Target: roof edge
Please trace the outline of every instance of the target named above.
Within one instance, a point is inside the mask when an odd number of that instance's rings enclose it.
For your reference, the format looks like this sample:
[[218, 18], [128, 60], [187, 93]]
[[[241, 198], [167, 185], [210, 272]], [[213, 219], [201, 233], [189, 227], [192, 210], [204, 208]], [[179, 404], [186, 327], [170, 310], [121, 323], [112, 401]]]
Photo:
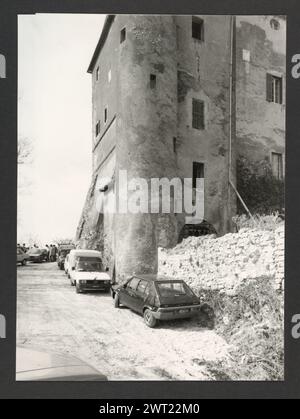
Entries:
[[93, 71], [98, 57], [107, 38], [110, 28], [114, 20], [115, 16], [116, 15], [107, 15], [104, 24], [100, 37], [95, 50], [87, 71], [88, 73], [92, 73]]

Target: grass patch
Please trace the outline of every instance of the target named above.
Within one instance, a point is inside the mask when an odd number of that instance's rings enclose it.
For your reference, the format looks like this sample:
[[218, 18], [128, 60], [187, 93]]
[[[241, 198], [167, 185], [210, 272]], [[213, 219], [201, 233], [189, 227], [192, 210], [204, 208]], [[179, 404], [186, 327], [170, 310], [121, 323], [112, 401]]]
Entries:
[[216, 378], [221, 377], [225, 380], [252, 380], [275, 381], [284, 379], [284, 303], [283, 294], [273, 289], [274, 278], [262, 277], [251, 281], [240, 288], [235, 296], [230, 296], [211, 291], [201, 292], [201, 298], [204, 303], [203, 307], [206, 312], [206, 318], [210, 325], [214, 324], [216, 330], [227, 342], [230, 346], [230, 357], [225, 363], [207, 363], [206, 365]]

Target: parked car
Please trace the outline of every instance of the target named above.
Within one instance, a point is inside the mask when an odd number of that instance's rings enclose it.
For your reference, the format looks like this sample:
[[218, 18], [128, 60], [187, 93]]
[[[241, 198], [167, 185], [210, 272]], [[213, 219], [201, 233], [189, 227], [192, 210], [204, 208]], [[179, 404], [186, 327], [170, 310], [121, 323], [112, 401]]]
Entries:
[[38, 350], [34, 350], [24, 347], [17, 347], [16, 366], [16, 380], [19, 381], [107, 381], [107, 377], [89, 365], [77, 358], [64, 355], [45, 352]]
[[83, 293], [87, 291], [110, 291], [111, 282], [110, 277], [107, 272], [107, 269], [104, 268], [102, 261], [100, 257], [90, 256], [87, 254], [84, 256], [77, 256], [75, 267], [73, 267], [70, 273], [70, 279], [71, 285], [75, 285], [77, 293]]
[[48, 260], [48, 253], [47, 249], [32, 247], [34, 248], [29, 249], [29, 250], [27, 253], [29, 257], [29, 260], [33, 262], [38, 262], [40, 263]]
[[64, 265], [66, 257], [71, 250], [74, 249], [74, 245], [70, 245], [72, 244], [68, 245], [61, 245], [58, 247], [57, 260], [58, 267], [62, 270], [64, 269]]
[[65, 269], [69, 279], [70, 277], [70, 273], [74, 270], [77, 259], [81, 256], [83, 257], [86, 256], [100, 258], [101, 260], [102, 256], [101, 252], [95, 250], [81, 249], [72, 249], [68, 255], [67, 262], [65, 265]]
[[17, 247], [17, 263], [21, 263], [23, 266], [26, 265], [28, 258], [29, 260], [29, 255], [22, 250], [21, 248]]
[[128, 307], [134, 311], [143, 315], [146, 325], [150, 327], [155, 327], [158, 321], [163, 320], [170, 320], [193, 317], [199, 313], [200, 309], [200, 300], [183, 280], [176, 280], [164, 277], [160, 277], [155, 275], [133, 275], [124, 285], [112, 285], [112, 296], [114, 299], [114, 305], [117, 309], [121, 305]]

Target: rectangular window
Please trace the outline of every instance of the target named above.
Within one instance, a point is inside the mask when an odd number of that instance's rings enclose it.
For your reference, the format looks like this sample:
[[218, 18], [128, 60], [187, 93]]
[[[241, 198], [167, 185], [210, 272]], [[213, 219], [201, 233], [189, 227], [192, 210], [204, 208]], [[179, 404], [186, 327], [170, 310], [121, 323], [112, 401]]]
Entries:
[[126, 28], [123, 28], [120, 32], [120, 43], [124, 42], [126, 38]]
[[107, 108], [105, 108], [104, 113], [104, 121], [106, 124], [107, 120], [108, 114]]
[[96, 81], [100, 80], [99, 79], [100, 74], [100, 70], [98, 66], [97, 68], [96, 71]]
[[266, 82], [267, 86], [266, 87], [266, 95], [267, 101], [275, 103], [282, 104], [282, 77], [275, 76], [271, 74], [267, 73]]
[[194, 99], [193, 98], [192, 107], [192, 127], [200, 130], [205, 128], [204, 117], [204, 102], [200, 100]]
[[192, 187], [195, 188], [196, 188], [196, 180], [199, 179], [204, 179], [204, 164], [202, 163], [197, 162], [193, 162], [193, 174]]
[[202, 41], [204, 41], [204, 21], [201, 19], [197, 17], [192, 17], [192, 37], [195, 39]]
[[156, 75], [154, 74], [150, 74], [150, 88], [153, 89], [156, 87]]
[[96, 138], [99, 134], [100, 132], [100, 121], [97, 121], [95, 129]]
[[276, 179], [281, 180], [283, 179], [283, 159], [282, 154], [278, 153], [272, 153], [272, 169], [273, 175]]
[[177, 138], [175, 137], [173, 137], [173, 150], [175, 154], [177, 151]]

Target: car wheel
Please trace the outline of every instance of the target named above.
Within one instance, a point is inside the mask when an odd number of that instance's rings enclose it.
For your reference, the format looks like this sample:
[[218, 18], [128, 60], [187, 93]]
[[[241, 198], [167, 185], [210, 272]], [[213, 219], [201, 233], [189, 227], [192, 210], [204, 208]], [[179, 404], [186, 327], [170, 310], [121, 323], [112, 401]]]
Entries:
[[151, 328], [155, 327], [155, 326], [157, 322], [156, 318], [154, 317], [152, 311], [148, 309], [147, 308], [144, 312], [144, 320], [146, 325]]
[[114, 301], [114, 306], [115, 308], [119, 308], [120, 306], [119, 295], [117, 294], [115, 294]]
[[77, 285], [76, 286], [76, 292], [77, 294], [81, 293], [81, 291]]

